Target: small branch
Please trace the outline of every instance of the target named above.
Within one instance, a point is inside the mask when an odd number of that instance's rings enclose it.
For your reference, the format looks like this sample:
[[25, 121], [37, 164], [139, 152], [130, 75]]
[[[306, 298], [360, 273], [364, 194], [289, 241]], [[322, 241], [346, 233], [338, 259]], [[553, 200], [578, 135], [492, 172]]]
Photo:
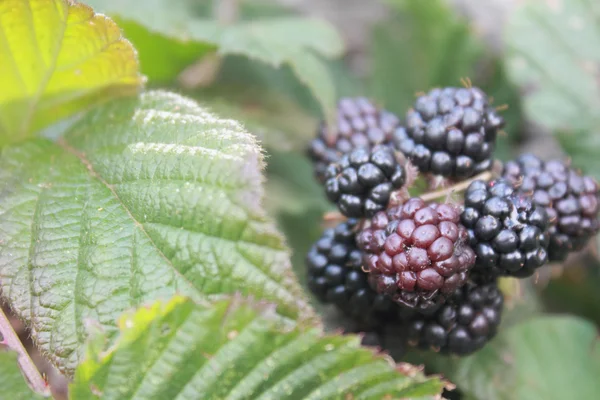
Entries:
[[492, 171], [486, 171], [484, 172], [464, 181], [462, 181], [457, 184], [438, 191], [426, 193], [418, 197], [427, 202], [440, 198], [449, 196], [455, 193], [461, 192], [467, 189], [470, 184], [474, 181], [479, 180], [489, 181], [493, 176]]
[[[469, 179], [443, 189], [436, 191], [423, 193], [414, 197], [421, 198], [423, 201], [428, 202], [441, 198], [448, 198], [453, 194], [465, 191], [472, 182], [478, 180], [489, 181], [499, 176], [498, 165], [495, 165], [493, 169], [479, 174]], [[407, 200], [411, 197], [405, 187], [391, 194], [396, 198], [390, 200], [389, 208], [403, 204]], [[345, 222], [347, 219], [344, 215], [336, 211], [331, 211], [324, 214], [323, 221], [326, 224]]]
[[[210, 86], [217, 78], [223, 62], [223, 56], [216, 52], [203, 57], [184, 69], [178, 77], [178, 81], [181, 86], [187, 89], [201, 88]], [[240, 7], [239, 0], [214, 0], [212, 12], [215, 21], [224, 26], [231, 25], [238, 20]]]
[[50, 396], [50, 391], [48, 385], [33, 362], [14, 330], [9, 320], [1, 308], [0, 309], [0, 333], [4, 339], [0, 343], [17, 352], [19, 365], [31, 388], [35, 391], [46, 396]]
[[221, 24], [226, 25], [230, 25], [237, 21], [239, 17], [239, 8], [240, 10], [239, 0], [213, 0], [213, 18]]

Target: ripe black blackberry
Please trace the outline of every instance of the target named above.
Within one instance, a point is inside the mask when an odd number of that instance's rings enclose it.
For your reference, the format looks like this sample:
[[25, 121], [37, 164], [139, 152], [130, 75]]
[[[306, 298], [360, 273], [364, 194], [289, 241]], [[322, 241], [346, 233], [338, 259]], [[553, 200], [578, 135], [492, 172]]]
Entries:
[[342, 98], [338, 104], [338, 112], [337, 131], [332, 134], [328, 131], [325, 123], [321, 123], [319, 129], [317, 137], [309, 144], [307, 152], [314, 163], [315, 174], [318, 180], [323, 182], [325, 178], [325, 172], [328, 165], [338, 161], [344, 155], [357, 148], [364, 148], [369, 149], [380, 144], [389, 144], [393, 133], [400, 123], [399, 118], [388, 111], [379, 109], [366, 98]]
[[342, 214], [350, 218], [370, 217], [387, 207], [392, 192], [401, 188], [406, 181], [406, 172], [404, 167], [399, 163], [393, 150], [389, 147], [381, 145], [369, 150], [362, 148], [356, 149], [345, 155], [338, 162], [330, 164], [325, 175], [326, 179], [325, 188], [327, 196], [332, 202], [336, 203]]
[[477, 284], [470, 282], [461, 288], [457, 289], [451, 298], [432, 315], [416, 315], [408, 322], [408, 343], [413, 346], [418, 346], [424, 349], [433, 349], [442, 353], [465, 355], [472, 353], [482, 348], [496, 333], [501, 320], [503, 301], [503, 295], [495, 283]]
[[507, 162], [504, 169], [504, 177], [517, 186], [517, 191], [532, 197], [534, 203], [545, 208], [550, 220], [550, 226], [549, 230], [550, 244], [548, 248], [549, 257], [550, 261], [563, 261], [569, 252], [581, 250], [592, 237], [597, 234], [600, 228], [600, 223], [598, 219], [599, 207], [599, 197], [598, 185], [592, 177], [582, 176], [563, 162], [556, 160], [545, 162], [531, 154], [521, 155], [516, 161]]
[[504, 120], [488, 102], [487, 96], [478, 88], [449, 88], [435, 89], [417, 99], [413, 109], [408, 112], [406, 118], [406, 127], [399, 127], [394, 134], [394, 145], [408, 157], [424, 173], [428, 172], [446, 177], [464, 179], [491, 168], [493, 164], [493, 154], [497, 132], [504, 126]]
[[485, 275], [509, 275], [519, 277], [531, 276], [535, 270], [547, 262], [548, 234], [548, 219], [544, 208], [535, 205], [529, 197], [514, 193], [513, 187], [508, 181], [500, 179], [486, 183], [480, 180], [472, 182], [465, 193], [464, 208], [461, 217], [461, 222], [468, 228], [470, 245], [475, 251], [477, 255], [476, 265], [474, 269], [477, 273]]
[[366, 273], [362, 269], [362, 252], [356, 247], [354, 230], [358, 221], [351, 219], [333, 228], [325, 230], [322, 236], [312, 247], [308, 253], [306, 260], [308, 277], [308, 287], [321, 302], [335, 304], [339, 309], [356, 320], [371, 326], [384, 322], [392, 316], [394, 304], [389, 298], [382, 294], [378, 294], [369, 286]]
[[445, 301], [446, 297], [466, 282], [468, 271], [474, 266], [475, 254], [467, 245], [468, 237], [466, 229], [459, 224], [460, 212], [457, 207], [449, 204], [438, 204], [426, 205], [422, 199], [413, 198], [401, 206], [391, 208], [386, 212], [379, 212], [372, 218], [370, 226], [359, 233], [356, 244], [365, 252], [365, 265], [369, 272], [369, 281], [378, 293], [385, 293], [402, 306], [422, 312], [430, 312]]

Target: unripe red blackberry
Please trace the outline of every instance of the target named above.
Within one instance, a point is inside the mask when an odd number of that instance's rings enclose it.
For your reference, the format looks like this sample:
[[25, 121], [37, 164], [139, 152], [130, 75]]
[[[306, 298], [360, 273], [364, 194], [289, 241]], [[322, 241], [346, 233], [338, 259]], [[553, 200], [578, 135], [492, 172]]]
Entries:
[[549, 232], [550, 242], [548, 249], [550, 261], [563, 261], [569, 252], [581, 250], [592, 237], [597, 234], [600, 228], [600, 223], [598, 219], [599, 208], [599, 194], [597, 182], [591, 177], [581, 175], [561, 161], [555, 160], [545, 162], [531, 154], [521, 155], [517, 160], [506, 163], [504, 170], [504, 177], [516, 186], [517, 192], [530, 196], [535, 204], [545, 208], [549, 218], [550, 224]]
[[369, 227], [360, 232], [357, 238], [358, 245], [365, 253], [365, 265], [369, 272], [371, 285], [380, 293], [385, 293], [398, 303], [408, 308], [425, 312], [430, 311], [443, 302], [445, 298], [466, 282], [468, 271], [474, 266], [475, 256], [473, 250], [469, 248], [467, 230], [459, 223], [460, 215], [459, 207], [449, 204], [436, 204], [426, 205], [421, 198], [412, 198], [403, 205], [376, 214], [372, 219]]
[[378, 108], [366, 98], [360, 97], [356, 98], [342, 98], [338, 104], [337, 132], [329, 132], [325, 123], [321, 123], [317, 136], [308, 146], [307, 152], [314, 164], [315, 175], [322, 183], [325, 179], [325, 172], [329, 164], [338, 162], [341, 157], [355, 149], [360, 148], [369, 149], [380, 144], [389, 144], [393, 133], [400, 123], [399, 118], [390, 112]]
[[449, 88], [435, 89], [417, 99], [413, 108], [407, 113], [405, 127], [399, 127], [394, 134], [394, 146], [404, 153], [421, 172], [462, 179], [470, 177], [491, 168], [493, 164], [493, 154], [497, 132], [503, 127], [504, 121], [489, 104], [486, 96], [479, 88]]
[[394, 310], [395, 305], [387, 296], [375, 292], [368, 284], [367, 275], [362, 268], [362, 253], [356, 246], [354, 230], [357, 224], [356, 220], [351, 219], [333, 228], [325, 230], [321, 238], [311, 247], [306, 259], [308, 278], [308, 287], [321, 302], [333, 304], [339, 309], [354, 319], [372, 326], [387, 322], [391, 318], [395, 318]]
[[496, 283], [478, 284], [470, 282], [455, 291], [454, 295], [443, 305], [431, 315], [416, 315], [408, 322], [408, 344], [425, 349], [431, 349], [445, 353], [464, 355], [470, 354], [482, 348], [496, 333], [501, 320], [503, 304], [503, 296]]
[[362, 148], [356, 149], [345, 155], [338, 162], [330, 164], [325, 175], [326, 179], [325, 186], [326, 195], [332, 202], [336, 203], [342, 214], [351, 218], [369, 217], [386, 208], [393, 192], [401, 188], [406, 183], [406, 172], [404, 167], [399, 163], [393, 150], [386, 146], [377, 146], [370, 150]]
[[535, 205], [529, 197], [515, 193], [512, 185], [506, 181], [501, 179], [489, 182], [478, 180], [472, 182], [465, 193], [464, 209], [461, 215], [461, 221], [468, 229], [470, 246], [475, 250], [477, 256], [476, 265], [474, 269], [479, 274], [492, 276], [505, 275], [524, 277], [532, 275], [535, 270], [547, 262], [548, 234], [548, 219], [544, 208]]

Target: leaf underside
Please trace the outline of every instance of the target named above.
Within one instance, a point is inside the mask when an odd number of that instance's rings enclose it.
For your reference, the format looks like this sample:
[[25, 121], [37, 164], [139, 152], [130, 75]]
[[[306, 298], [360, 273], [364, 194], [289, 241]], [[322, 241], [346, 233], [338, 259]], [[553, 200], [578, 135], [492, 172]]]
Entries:
[[410, 378], [393, 369], [390, 360], [361, 347], [357, 336], [324, 336], [317, 329], [303, 330], [293, 323], [283, 321], [263, 305], [252, 304], [240, 298], [218, 302], [208, 307], [199, 306], [182, 298], [175, 298], [169, 302], [146, 307], [124, 316], [120, 322], [121, 333], [115, 345], [107, 352], [102, 352], [102, 338], [95, 338], [88, 348], [86, 359], [78, 368], [71, 389], [71, 400], [96, 398], [122, 400], [137, 398], [150, 399], [263, 399], [380, 399], [384, 398], [431, 399], [441, 391], [443, 384], [438, 378], [426, 378], [416, 370]]
[[525, 2], [513, 15], [506, 30], [507, 52], [507, 65], [511, 79], [525, 90], [525, 110], [534, 121], [555, 131], [559, 140], [577, 165], [586, 171], [600, 177], [600, 162], [596, 152], [600, 145], [600, 113], [600, 35], [600, 4], [592, 0], [571, 0], [546, 2]]
[[238, 292], [276, 303], [280, 314], [293, 318], [312, 318], [313, 314], [291, 272], [288, 252], [281, 237], [262, 209], [262, 155], [253, 137], [234, 121], [219, 119], [183, 97], [163, 92], [147, 92], [139, 98], [118, 100], [91, 112], [56, 143], [40, 139], [3, 147], [0, 159], [0, 287], [3, 298], [30, 327], [37, 345], [63, 371], [71, 373], [79, 358], [79, 350], [86, 338], [86, 321], [96, 320], [109, 332], [114, 332], [117, 318], [124, 310], [181, 292], [197, 300]]
[[458, 385], [460, 390], [470, 399], [509, 400], [513, 399], [532, 400], [544, 399], [551, 400], [596, 398], [600, 392], [600, 382], [597, 378], [600, 374], [600, 348], [598, 344], [597, 331], [592, 323], [573, 317], [537, 317], [501, 331], [496, 339], [486, 347], [471, 356], [459, 359], [447, 359], [439, 356], [431, 365]]

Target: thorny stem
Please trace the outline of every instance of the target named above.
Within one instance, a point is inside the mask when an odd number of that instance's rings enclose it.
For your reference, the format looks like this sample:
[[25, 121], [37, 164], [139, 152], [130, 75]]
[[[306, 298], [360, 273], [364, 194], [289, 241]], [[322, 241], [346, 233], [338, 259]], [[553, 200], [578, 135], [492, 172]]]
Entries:
[[457, 184], [444, 189], [439, 190], [434, 192], [429, 192], [419, 196], [423, 200], [427, 202], [440, 198], [451, 196], [452, 194], [460, 192], [466, 190], [471, 183], [476, 180], [482, 180], [486, 181], [490, 180], [493, 176], [492, 172], [486, 171], [467, 180], [461, 182]]
[[[492, 171], [486, 171], [475, 176], [469, 179], [443, 189], [437, 191], [424, 193], [417, 196], [426, 202], [429, 202], [441, 198], [447, 198], [456, 193], [459, 193], [467, 189], [472, 182], [478, 180], [488, 181], [492, 179], [496, 176], [496, 172], [493, 169]], [[338, 212], [334, 211], [330, 212], [327, 212], [323, 218], [325, 223], [342, 222], [346, 220], [345, 216]]]
[[49, 386], [33, 362], [13, 328], [9, 320], [1, 308], [0, 309], [0, 333], [4, 339], [0, 343], [17, 352], [19, 365], [31, 388], [35, 391], [46, 396], [50, 395]]

